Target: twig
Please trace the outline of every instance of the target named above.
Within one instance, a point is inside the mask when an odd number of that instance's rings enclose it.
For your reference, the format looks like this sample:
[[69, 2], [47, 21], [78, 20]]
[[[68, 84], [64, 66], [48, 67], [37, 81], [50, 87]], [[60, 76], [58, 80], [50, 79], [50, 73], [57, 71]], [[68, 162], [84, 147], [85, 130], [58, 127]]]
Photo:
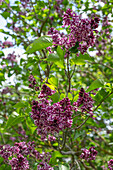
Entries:
[[112, 94], [113, 94], [113, 91], [107, 95], [97, 106], [93, 111], [94, 112], [102, 103], [103, 102]]

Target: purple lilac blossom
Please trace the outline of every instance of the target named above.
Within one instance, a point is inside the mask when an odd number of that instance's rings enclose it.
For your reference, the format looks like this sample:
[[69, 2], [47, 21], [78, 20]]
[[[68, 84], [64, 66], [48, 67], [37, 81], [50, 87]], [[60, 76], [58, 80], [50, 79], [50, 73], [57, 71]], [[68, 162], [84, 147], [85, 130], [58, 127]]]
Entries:
[[38, 97], [39, 98], [44, 98], [50, 96], [55, 93], [55, 91], [50, 89], [47, 85], [43, 84], [42, 89]]
[[43, 85], [42, 88], [41, 93], [40, 93], [38, 98], [40, 99], [39, 101], [35, 101], [35, 99], [32, 103], [32, 111], [31, 116], [34, 120], [34, 122], [37, 127], [37, 131], [38, 135], [41, 135], [41, 139], [44, 140], [48, 137], [46, 136], [50, 134], [54, 135], [55, 133], [59, 133], [59, 131], [64, 129], [67, 127], [71, 128], [72, 124], [72, 113], [73, 107], [72, 107], [69, 99], [67, 98], [62, 99], [61, 101], [57, 103], [51, 104], [51, 100], [47, 100], [48, 96], [50, 96], [55, 92], [50, 89], [50, 88], [45, 85]]
[[113, 170], [113, 159], [110, 159], [110, 161], [108, 161], [108, 168], [111, 170]]
[[[95, 37], [93, 32], [95, 31], [97, 33], [96, 27], [97, 29], [98, 25], [100, 19], [97, 17], [95, 17], [90, 20], [88, 18], [84, 19], [80, 19], [82, 18], [70, 9], [66, 9], [68, 10], [65, 13], [64, 11], [63, 20], [63, 27], [69, 27], [70, 33], [66, 35], [63, 33], [61, 33], [53, 28], [52, 27], [48, 33], [48, 35], [51, 35], [53, 40], [54, 47], [58, 45], [59, 45], [65, 48], [67, 52], [66, 53], [68, 53], [70, 48], [76, 45], [77, 42], [79, 42], [79, 46], [78, 49], [83, 55], [86, 52], [89, 47], [94, 45], [95, 41]], [[48, 50], [50, 50], [50, 54], [52, 51], [50, 47], [49, 46]], [[66, 55], [68, 54], [64, 54]]]
[[79, 94], [79, 98], [76, 103], [75, 101], [73, 104], [77, 110], [78, 108], [79, 110], [79, 106], [81, 110], [84, 114], [84, 112], [89, 113], [92, 118], [93, 116], [93, 109], [92, 109], [94, 101], [93, 100], [89, 95], [89, 93], [86, 93], [84, 89], [82, 88], [81, 87]]
[[54, 168], [49, 165], [45, 162], [45, 163], [42, 162], [38, 164], [40, 165], [37, 166], [37, 170], [54, 170]]
[[17, 56], [13, 54], [15, 53], [13, 50], [13, 53], [9, 53], [7, 57], [6, 58], [2, 57], [4, 58], [2, 59], [6, 59], [10, 61], [12, 65], [12, 68], [14, 66], [14, 62], [17, 62], [16, 57]]
[[88, 151], [88, 149], [82, 149], [82, 154], [80, 156], [81, 159], [84, 159], [88, 161], [91, 160], [95, 160], [97, 153], [98, 153], [95, 149], [95, 147], [90, 147]]
[[7, 47], [12, 47], [13, 45], [13, 43], [9, 41], [4, 41], [6, 42], [3, 42], [2, 48]]
[[1, 93], [2, 95], [5, 94], [9, 93], [12, 94], [11, 90], [7, 87], [3, 89]]
[[32, 143], [31, 141], [27, 143], [25, 142], [15, 143], [14, 146], [6, 145], [0, 145], [0, 156], [4, 158], [4, 162], [10, 165], [11, 165], [12, 169], [13, 170], [21, 170], [19, 169], [25, 170], [29, 169], [29, 164], [26, 157], [26, 156], [30, 155], [28, 156], [32, 157], [32, 155], [34, 159], [34, 156], [37, 160], [42, 161], [45, 167], [48, 167], [52, 168], [49, 165], [50, 157], [51, 159], [50, 153], [46, 153], [44, 152], [40, 153], [35, 149], [35, 145], [33, 141]]
[[22, 170], [20, 169], [25, 170], [29, 169], [29, 164], [27, 160], [27, 158], [20, 154], [18, 154], [17, 157], [13, 157], [11, 161], [10, 159], [9, 162], [10, 166], [11, 164], [12, 170]]
[[29, 81], [30, 82], [29, 87], [30, 88], [34, 89], [34, 87], [37, 92], [39, 89], [39, 87], [35, 85], [37, 84], [36, 79], [32, 76], [34, 75], [30, 75], [29, 78], [28, 82]]

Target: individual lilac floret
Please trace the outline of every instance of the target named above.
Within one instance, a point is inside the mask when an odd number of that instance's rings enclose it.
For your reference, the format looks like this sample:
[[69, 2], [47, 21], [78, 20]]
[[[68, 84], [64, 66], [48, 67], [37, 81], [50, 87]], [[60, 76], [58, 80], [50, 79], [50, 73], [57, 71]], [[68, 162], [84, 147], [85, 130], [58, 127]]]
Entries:
[[18, 154], [17, 157], [13, 157], [11, 161], [10, 159], [9, 161], [10, 166], [11, 164], [12, 170], [25, 170], [29, 169], [29, 162], [28, 164], [27, 158], [20, 154]]
[[110, 161], [108, 161], [108, 168], [111, 170], [113, 170], [113, 159], [110, 159]]
[[73, 104], [76, 108], [79, 108], [79, 106], [81, 110], [84, 114], [84, 112], [89, 113], [92, 118], [93, 116], [93, 111], [92, 113], [93, 109], [92, 109], [94, 101], [93, 100], [89, 95], [89, 93], [86, 93], [84, 89], [82, 88], [81, 87], [79, 94], [79, 98], [76, 103], [75, 101]]
[[88, 161], [91, 160], [95, 160], [96, 156], [98, 152], [94, 149], [96, 147], [90, 147], [89, 150], [85, 149], [82, 149], [82, 154], [80, 156], [81, 159], [84, 159]]

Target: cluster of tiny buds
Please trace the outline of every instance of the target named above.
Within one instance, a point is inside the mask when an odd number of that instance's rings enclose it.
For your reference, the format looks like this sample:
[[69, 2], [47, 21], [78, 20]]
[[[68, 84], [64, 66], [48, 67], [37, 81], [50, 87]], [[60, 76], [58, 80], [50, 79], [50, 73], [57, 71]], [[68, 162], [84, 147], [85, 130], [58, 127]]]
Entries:
[[95, 159], [98, 152], [94, 149], [96, 148], [92, 146], [91, 148], [90, 146], [89, 150], [87, 149], [82, 149], [82, 154], [80, 156], [81, 159], [84, 159], [88, 161], [91, 160], [95, 160]]

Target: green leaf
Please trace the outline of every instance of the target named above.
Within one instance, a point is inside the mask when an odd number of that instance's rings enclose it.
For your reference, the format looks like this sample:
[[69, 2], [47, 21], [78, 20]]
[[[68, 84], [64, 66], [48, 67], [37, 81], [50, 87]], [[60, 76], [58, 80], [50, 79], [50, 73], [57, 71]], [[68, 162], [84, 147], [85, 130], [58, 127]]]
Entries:
[[74, 141], [75, 140], [79, 137], [84, 135], [85, 133], [85, 131], [81, 131], [79, 132], [77, 131], [74, 137]]
[[54, 61], [59, 61], [60, 59], [60, 58], [57, 53], [51, 53], [50, 55], [49, 53], [47, 60], [49, 61], [56, 62]]
[[89, 87], [86, 91], [86, 92], [90, 92], [92, 90], [99, 88], [99, 87], [103, 87], [104, 85], [104, 83], [102, 79], [98, 79], [94, 81]]
[[59, 101], [60, 97], [59, 93], [55, 92], [57, 93], [54, 93], [51, 97], [51, 98], [53, 102], [53, 103], [57, 103]]
[[59, 45], [57, 48], [57, 53], [61, 59], [64, 59], [64, 51]]
[[53, 62], [60, 68], [64, 69], [65, 68], [64, 65], [63, 60], [61, 60]]
[[0, 165], [4, 160], [4, 158], [0, 157]]
[[26, 116], [21, 116], [15, 112], [14, 112], [9, 116], [9, 120], [8, 118], [5, 128], [6, 129], [10, 128], [10, 127], [15, 125], [23, 121], [25, 117]]
[[74, 46], [68, 50], [73, 53], [77, 53], [78, 51], [78, 49], [77, 49], [79, 46], [79, 42], [76, 42], [75, 46]]
[[26, 106], [26, 102], [25, 104], [24, 101], [20, 101], [22, 102], [19, 102], [13, 106], [16, 108], [22, 108]]
[[68, 5], [68, 0], [63, 0], [62, 4], [67, 5]]
[[[104, 98], [110, 93], [108, 92], [104, 89], [102, 88], [103, 89], [99, 90], [95, 97], [95, 104], [98, 105], [103, 99]], [[106, 100], [107, 100], [107, 99], [106, 98]]]
[[60, 158], [65, 157], [58, 151], [54, 151], [52, 154], [52, 156], [50, 160], [50, 164], [55, 165], [57, 163], [56, 158]]
[[1, 15], [6, 19], [9, 17], [10, 17], [10, 12], [3, 12]]
[[53, 76], [52, 77], [48, 79], [48, 82], [52, 85], [56, 87], [58, 87], [58, 78], [57, 78]]
[[4, 56], [4, 54], [1, 50], [0, 53], [0, 57]]
[[80, 53], [79, 57], [76, 57], [76, 60], [85, 60], [94, 61], [94, 58], [92, 57], [88, 54], [84, 54], [84, 55]]
[[86, 63], [86, 61], [94, 61], [94, 58], [89, 56], [89, 54], [84, 54], [84, 55], [80, 53], [80, 54], [77, 58], [76, 54], [75, 56], [72, 57], [75, 57], [71, 60], [72, 62], [71, 61], [72, 65], [76, 64], [77, 65], [82, 65]]
[[48, 36], [43, 36], [41, 37], [40, 37], [27, 47], [25, 54], [33, 53], [37, 51], [41, 50], [50, 46], [52, 46], [52, 38]]
[[0, 166], [0, 170], [11, 170], [11, 166], [4, 164]]

